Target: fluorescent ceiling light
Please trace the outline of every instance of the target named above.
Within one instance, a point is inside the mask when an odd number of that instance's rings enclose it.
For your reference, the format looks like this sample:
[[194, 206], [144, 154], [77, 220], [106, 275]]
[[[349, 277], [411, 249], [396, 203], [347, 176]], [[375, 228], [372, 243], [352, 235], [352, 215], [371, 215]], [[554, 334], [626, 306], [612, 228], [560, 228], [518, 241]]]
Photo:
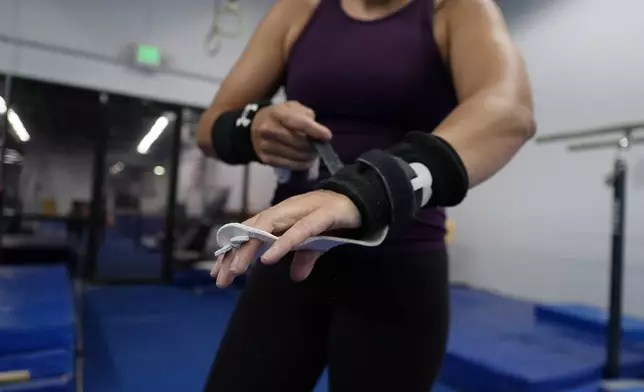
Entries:
[[166, 171], [164, 167], [162, 166], [155, 166], [153, 172], [154, 170], [154, 174], [158, 176], [162, 176], [164, 175]]
[[[30, 136], [20, 119], [17, 113], [11, 108], [8, 113], [8, 120], [12, 127], [16, 135], [21, 142], [26, 142], [30, 140]], [[5, 100], [0, 96], [0, 115], [5, 115], [7, 112], [7, 108]]]
[[153, 125], [148, 133], [144, 136], [140, 142], [137, 147], [137, 151], [141, 154], [148, 154], [149, 150], [152, 145], [161, 135], [171, 120], [170, 116], [165, 115], [158, 118]]

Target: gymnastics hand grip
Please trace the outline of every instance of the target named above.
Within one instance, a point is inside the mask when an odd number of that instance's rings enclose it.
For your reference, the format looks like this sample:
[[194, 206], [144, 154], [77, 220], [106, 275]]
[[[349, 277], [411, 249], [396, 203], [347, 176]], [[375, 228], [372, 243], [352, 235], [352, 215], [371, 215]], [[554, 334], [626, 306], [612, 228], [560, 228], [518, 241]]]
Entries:
[[[215, 258], [235, 248], [238, 248], [250, 239], [258, 239], [262, 244], [256, 258], [260, 257], [279, 237], [262, 230], [238, 223], [230, 223], [221, 227], [217, 233], [217, 241], [220, 248], [215, 253]], [[386, 237], [388, 232], [388, 227], [384, 227], [383, 229], [360, 240], [339, 237], [327, 236], [317, 236], [309, 238], [293, 250], [309, 250], [325, 252], [337, 246], [348, 244], [370, 247], [374, 247], [380, 245]]]

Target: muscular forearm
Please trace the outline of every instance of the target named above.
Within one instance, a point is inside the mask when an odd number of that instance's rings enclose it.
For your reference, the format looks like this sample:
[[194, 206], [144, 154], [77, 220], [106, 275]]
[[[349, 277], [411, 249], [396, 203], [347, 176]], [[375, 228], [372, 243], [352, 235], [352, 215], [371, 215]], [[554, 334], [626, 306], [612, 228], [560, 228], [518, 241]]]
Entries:
[[446, 140], [459, 154], [468, 172], [470, 187], [473, 187], [485, 181], [507, 164], [525, 142], [535, 134], [535, 126], [531, 104], [528, 98], [522, 99], [517, 99], [505, 97], [501, 94], [489, 93], [480, 93], [459, 105], [443, 122], [433, 133]]
[[[484, 181], [507, 164], [520, 148], [534, 133], [530, 100], [513, 100], [490, 94], [477, 94], [457, 107], [433, 133], [410, 132], [401, 143], [388, 150], [391, 155], [409, 163], [418, 162], [428, 169], [432, 177], [430, 206], [454, 206], [462, 201], [468, 189]], [[402, 184], [396, 178], [404, 175], [388, 169], [383, 178], [382, 170], [372, 170], [367, 166], [358, 163], [347, 167], [328, 180], [321, 184], [321, 188], [335, 191], [349, 197], [360, 210], [364, 228], [368, 231], [396, 221], [405, 221], [411, 217], [400, 216], [395, 210], [398, 202], [398, 211], [411, 209], [405, 207], [414, 199], [409, 197], [404, 202], [402, 196], [410, 191], [394, 184]], [[416, 204], [415, 211], [423, 205]]]
[[197, 133], [197, 141], [198, 145], [205, 155], [207, 156], [216, 158], [216, 154], [213, 147], [212, 132], [213, 127], [217, 119], [225, 110], [211, 105], [203, 114], [199, 122]]

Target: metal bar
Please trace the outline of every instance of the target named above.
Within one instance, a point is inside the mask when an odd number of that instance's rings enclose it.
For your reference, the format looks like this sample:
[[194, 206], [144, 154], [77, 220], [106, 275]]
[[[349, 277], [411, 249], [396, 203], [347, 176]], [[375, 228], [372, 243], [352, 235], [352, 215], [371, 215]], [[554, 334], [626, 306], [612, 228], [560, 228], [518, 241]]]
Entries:
[[[573, 144], [568, 146], [568, 150], [572, 152], [576, 152], [583, 151], [600, 149], [609, 148], [620, 148], [620, 139], [615, 140], [609, 140], [605, 141], [589, 142]], [[638, 144], [644, 144], [644, 137], [636, 137], [629, 140], [629, 145]]]
[[560, 141], [580, 138], [607, 135], [613, 134], [619, 132], [644, 128], [644, 122], [633, 122], [631, 123], [626, 123], [609, 126], [600, 127], [592, 129], [563, 132], [559, 132], [548, 135], [542, 136], [536, 138], [536, 143], [543, 143]]
[[102, 92], [99, 96], [99, 106], [100, 104], [97, 132], [95, 141], [93, 165], [92, 169], [93, 175], [89, 228], [89, 236], [87, 246], [87, 258], [83, 275], [87, 279], [92, 280], [96, 279], [97, 263], [97, 257], [101, 239], [101, 235], [106, 224], [105, 219], [106, 207], [104, 197], [104, 191], [106, 172], [106, 159], [110, 129], [109, 102], [109, 95]]
[[620, 375], [620, 358], [622, 331], [621, 323], [622, 313], [623, 281], [623, 274], [624, 264], [623, 260], [625, 215], [627, 166], [623, 159], [618, 158], [615, 163], [615, 167], [613, 175], [614, 201], [613, 216], [612, 248], [610, 282], [609, 311], [608, 329], [606, 336], [606, 361], [604, 373], [606, 379], [617, 379]]
[[187, 121], [189, 116], [186, 109], [183, 110], [179, 109], [175, 111], [175, 118], [172, 136], [172, 142], [171, 161], [169, 171], [169, 184], [165, 222], [165, 233], [163, 245], [163, 254], [162, 277], [164, 281], [171, 282], [174, 275], [174, 234], [176, 223], [177, 188], [181, 145], [181, 129], [184, 121]]
[[[3, 222], [4, 218], [4, 213], [5, 181], [5, 172], [4, 168], [5, 164], [5, 155], [7, 140], [9, 133], [9, 111], [12, 105], [11, 90], [12, 78], [9, 74], [5, 74], [4, 81], [4, 94], [3, 92], [6, 108], [6, 112], [3, 117], [2, 126], [2, 130], [0, 133], [0, 224]], [[0, 225], [0, 261], [2, 260], [2, 226]]]

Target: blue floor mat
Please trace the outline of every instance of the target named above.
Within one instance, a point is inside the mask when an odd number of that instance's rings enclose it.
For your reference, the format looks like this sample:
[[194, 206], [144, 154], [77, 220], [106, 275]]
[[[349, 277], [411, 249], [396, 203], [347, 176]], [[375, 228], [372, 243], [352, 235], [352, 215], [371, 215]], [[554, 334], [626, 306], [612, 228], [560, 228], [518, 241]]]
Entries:
[[[85, 370], [84, 374], [85, 390], [91, 392], [177, 391], [188, 392], [200, 392], [208, 370], [236, 301], [236, 294], [230, 291], [209, 290], [201, 294], [182, 288], [158, 286], [126, 286], [122, 287], [90, 288], [85, 292], [84, 302]], [[314, 392], [327, 392], [327, 379], [323, 377]], [[448, 387], [439, 385], [434, 392], [456, 392]]]
[[127, 286], [89, 289], [85, 294], [84, 306], [85, 372], [85, 390], [93, 392], [167, 391], [201, 391], [209, 367], [235, 303], [235, 296], [229, 291], [210, 291], [199, 295], [190, 290], [164, 286]]
[[[557, 323], [591, 333], [602, 335], [606, 333], [608, 321], [608, 316], [607, 312], [597, 307], [579, 304], [545, 304], [535, 306], [535, 315], [538, 321], [543, 322]], [[644, 341], [644, 320], [627, 316], [622, 317], [622, 339], [629, 341]]]
[[75, 379], [69, 375], [65, 375], [63, 376], [55, 377], [44, 379], [35, 380], [18, 383], [6, 384], [0, 384], [0, 392], [75, 392]]
[[75, 317], [71, 284], [65, 266], [21, 266], [17, 267], [4, 266], [0, 268], [0, 356], [39, 350], [67, 348], [74, 348], [74, 321]]
[[53, 377], [65, 374], [72, 374], [74, 371], [74, 350], [70, 348], [65, 349], [56, 349], [33, 351], [0, 356], [0, 373], [4, 372], [21, 371], [28, 371], [31, 379], [37, 379]]
[[[443, 377], [447, 383], [463, 390], [492, 391], [498, 392], [543, 391], [559, 391], [600, 379], [605, 355], [603, 339], [573, 329], [535, 323], [534, 305], [528, 302], [506, 298], [490, 293], [459, 288], [451, 290], [452, 302], [452, 322], [447, 354], [444, 365]], [[623, 375], [630, 377], [644, 374], [644, 351], [640, 347], [625, 345], [622, 351]]]
[[99, 250], [97, 260], [97, 276], [101, 279], [157, 279], [161, 277], [162, 259], [162, 253], [159, 251], [151, 251], [130, 238], [123, 237], [113, 234], [106, 236], [103, 244]]
[[[89, 392], [118, 391], [163, 390], [200, 391], [209, 366], [234, 306], [236, 296], [230, 291], [206, 290], [200, 294], [187, 288], [156, 286], [127, 286], [89, 289], [85, 294], [85, 387]], [[592, 334], [585, 334], [573, 329], [535, 323], [534, 304], [479, 291], [455, 287], [452, 291], [452, 323], [447, 355], [443, 366], [442, 381], [455, 389], [439, 386], [434, 390], [443, 392], [468, 391], [520, 392], [525, 391], [561, 392], [600, 380], [604, 357], [603, 340]], [[626, 345], [622, 351], [623, 374], [630, 377], [644, 374], [644, 348]], [[314, 392], [326, 392], [329, 386], [324, 376]]]

